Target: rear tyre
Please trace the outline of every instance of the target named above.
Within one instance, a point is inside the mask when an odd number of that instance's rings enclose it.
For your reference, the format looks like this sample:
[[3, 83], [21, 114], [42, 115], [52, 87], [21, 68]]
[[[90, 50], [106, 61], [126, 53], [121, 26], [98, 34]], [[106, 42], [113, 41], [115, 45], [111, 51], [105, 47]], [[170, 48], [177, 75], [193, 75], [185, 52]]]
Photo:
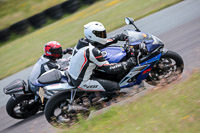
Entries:
[[160, 60], [154, 67], [149, 74], [149, 75], [146, 80], [148, 84], [155, 86], [159, 84], [163, 85], [168, 84], [177, 79], [183, 71], [184, 67], [184, 63], [182, 57], [178, 54], [177, 53], [172, 51], [168, 51], [167, 53], [162, 56]]
[[39, 104], [34, 101], [34, 95], [22, 95], [17, 97], [15, 98], [17, 99], [10, 98], [6, 105], [6, 110], [9, 116], [13, 117], [11, 118], [20, 119], [24, 119], [34, 115], [38, 112], [39, 108]]

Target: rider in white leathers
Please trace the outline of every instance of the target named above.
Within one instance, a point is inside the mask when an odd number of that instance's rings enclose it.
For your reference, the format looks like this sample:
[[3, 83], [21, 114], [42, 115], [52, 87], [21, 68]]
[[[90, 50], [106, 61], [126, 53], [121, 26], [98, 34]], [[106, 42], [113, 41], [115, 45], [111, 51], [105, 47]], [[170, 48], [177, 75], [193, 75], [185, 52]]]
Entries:
[[120, 88], [117, 82], [112, 81], [104, 79], [100, 79], [93, 76], [93, 70], [97, 67], [98, 67], [103, 71], [107, 73], [114, 74], [115, 74], [128, 69], [134, 66], [135, 64], [135, 59], [132, 57], [125, 62], [123, 62], [115, 64], [109, 64], [102, 55], [100, 49], [118, 41], [125, 41], [128, 37], [124, 34], [120, 34], [115, 36], [110, 39], [107, 39], [107, 36], [106, 31], [103, 25], [99, 22], [90, 22], [84, 26], [84, 34], [86, 38], [84, 38], [80, 39], [78, 43], [75, 47], [73, 51], [68, 71], [70, 79], [71, 79], [71, 85], [75, 86], [80, 89], [82, 90], [89, 91], [102, 91], [119, 90]]

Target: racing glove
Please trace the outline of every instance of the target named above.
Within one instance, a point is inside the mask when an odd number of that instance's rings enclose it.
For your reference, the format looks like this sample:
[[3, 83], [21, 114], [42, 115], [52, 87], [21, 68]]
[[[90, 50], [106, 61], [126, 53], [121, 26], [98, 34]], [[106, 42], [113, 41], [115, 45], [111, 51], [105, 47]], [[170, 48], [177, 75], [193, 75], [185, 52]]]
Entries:
[[117, 35], [113, 37], [112, 37], [109, 39], [108, 40], [109, 43], [117, 43], [119, 41], [124, 41], [129, 37], [127, 36], [126, 35], [122, 33], [122, 34]]
[[67, 49], [63, 50], [63, 54], [72, 54], [73, 50], [73, 48], [65, 48]]
[[128, 37], [128, 36], [122, 33], [122, 34], [117, 35], [113, 38], [115, 38], [115, 40], [120, 41], [125, 41]]

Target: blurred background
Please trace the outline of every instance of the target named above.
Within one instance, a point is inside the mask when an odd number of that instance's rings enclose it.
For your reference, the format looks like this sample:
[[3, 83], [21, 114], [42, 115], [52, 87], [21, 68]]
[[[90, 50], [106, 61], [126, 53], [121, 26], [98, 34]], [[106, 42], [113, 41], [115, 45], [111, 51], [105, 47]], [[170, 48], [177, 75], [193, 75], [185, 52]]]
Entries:
[[30, 32], [34, 30], [35, 29], [40, 28], [44, 26], [54, 22], [59, 19], [61, 19], [65, 14], [65, 16], [71, 14], [75, 12], [81, 7], [85, 6], [86, 5], [92, 4], [96, 1], [94, 0], [52, 0], [33, 0], [35, 1], [29, 0], [1, 0], [0, 3], [0, 10], [1, 8], [0, 17], [0, 42], [3, 42], [9, 40], [10, 38], [13, 39], [12, 35], [14, 34], [18, 35], [19, 34], [25, 34]]

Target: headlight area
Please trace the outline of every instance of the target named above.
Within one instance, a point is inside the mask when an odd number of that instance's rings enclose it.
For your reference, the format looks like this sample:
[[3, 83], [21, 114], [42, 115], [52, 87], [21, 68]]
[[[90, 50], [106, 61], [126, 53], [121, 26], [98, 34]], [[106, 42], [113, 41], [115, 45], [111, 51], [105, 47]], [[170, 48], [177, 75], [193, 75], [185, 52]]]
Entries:
[[163, 40], [161, 40], [157, 37], [153, 35], [151, 35], [154, 41], [152, 44], [154, 45], [155, 44], [159, 44], [164, 45], [162, 41]]

